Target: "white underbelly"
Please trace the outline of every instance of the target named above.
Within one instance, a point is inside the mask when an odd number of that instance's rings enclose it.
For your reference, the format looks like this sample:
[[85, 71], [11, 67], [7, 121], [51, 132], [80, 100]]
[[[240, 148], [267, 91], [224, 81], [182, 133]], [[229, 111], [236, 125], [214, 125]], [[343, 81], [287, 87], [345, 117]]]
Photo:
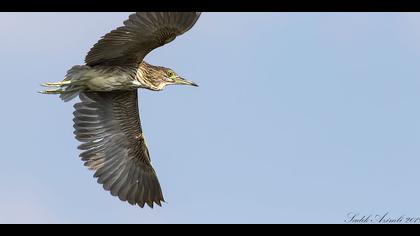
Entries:
[[102, 91], [123, 90], [127, 90], [139, 87], [135, 85], [138, 81], [132, 78], [130, 75], [122, 73], [105, 74], [101, 71], [92, 70], [84, 75], [89, 78], [86, 85], [90, 90], [97, 91]]
[[129, 90], [139, 88], [140, 86], [139, 82], [132, 76], [125, 71], [114, 69], [116, 70], [109, 70], [109, 68], [104, 69], [98, 68], [92, 68], [85, 66], [74, 66], [68, 75], [68, 79], [72, 81], [72, 84], [79, 84], [83, 85], [87, 89], [93, 91], [101, 91], [124, 90]]
[[115, 77], [96, 77], [89, 80], [88, 80], [87, 84], [86, 84], [89, 89], [95, 91], [108, 91], [124, 89], [130, 89], [131, 87], [132, 82], [131, 80], [127, 78]]

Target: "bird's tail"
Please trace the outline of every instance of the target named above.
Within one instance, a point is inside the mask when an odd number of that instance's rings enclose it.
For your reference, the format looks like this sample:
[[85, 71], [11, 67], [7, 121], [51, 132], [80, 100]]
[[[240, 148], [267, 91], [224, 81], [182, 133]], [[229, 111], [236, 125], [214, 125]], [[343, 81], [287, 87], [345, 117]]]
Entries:
[[40, 84], [45, 87], [54, 88], [52, 89], [40, 91], [41, 94], [58, 94], [63, 101], [67, 102], [71, 100], [76, 97], [81, 91], [85, 90], [84, 79], [84, 74], [88, 71], [90, 67], [86, 66], [81, 66], [77, 65], [79, 66], [74, 66], [68, 71], [64, 80], [59, 82], [48, 82]]

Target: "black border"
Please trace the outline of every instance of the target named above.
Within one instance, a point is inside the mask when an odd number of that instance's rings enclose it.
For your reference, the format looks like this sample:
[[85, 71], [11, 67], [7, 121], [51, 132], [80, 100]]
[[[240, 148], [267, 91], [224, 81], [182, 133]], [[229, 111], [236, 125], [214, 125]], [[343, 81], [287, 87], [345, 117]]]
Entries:
[[18, 11], [29, 12], [33, 11], [50, 12], [60, 12], [64, 11], [79, 12], [88, 12], [99, 11], [114, 12], [153, 11], [179, 11], [230, 12], [242, 11], [253, 12], [272, 12], [276, 11], [285, 12], [375, 12], [411, 12], [420, 11], [420, 1], [412, 0], [2, 0], [0, 6], [1, 11], [10, 11], [14, 12]]

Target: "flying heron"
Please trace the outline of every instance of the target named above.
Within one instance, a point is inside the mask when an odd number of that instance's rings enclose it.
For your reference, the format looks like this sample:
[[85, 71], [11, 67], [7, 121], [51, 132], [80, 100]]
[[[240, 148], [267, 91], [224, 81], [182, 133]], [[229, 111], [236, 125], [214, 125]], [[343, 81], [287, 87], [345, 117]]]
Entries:
[[200, 16], [199, 12], [138, 12], [130, 15], [122, 27], [117, 28], [104, 36], [94, 45], [85, 58], [85, 65], [76, 65], [71, 68], [63, 81], [41, 84], [47, 87], [55, 87], [40, 93], [47, 94], [59, 94], [61, 99], [66, 102], [78, 96], [81, 102], [74, 104], [74, 132], [76, 139], [83, 143], [77, 148], [81, 150], [80, 156], [86, 167], [95, 171], [94, 176], [101, 185], [114, 196], [118, 196], [120, 200], [142, 207], [146, 204], [152, 208], [154, 203], [160, 206], [164, 199], [158, 179], [152, 166], [150, 156], [142, 130], [139, 115], [137, 90], [141, 88], [156, 91], [162, 90], [167, 85], [185, 85], [198, 86], [194, 82], [184, 79], [171, 69], [165, 67], [151, 65], [143, 60], [146, 55], [153, 50], [170, 42], [193, 27]]

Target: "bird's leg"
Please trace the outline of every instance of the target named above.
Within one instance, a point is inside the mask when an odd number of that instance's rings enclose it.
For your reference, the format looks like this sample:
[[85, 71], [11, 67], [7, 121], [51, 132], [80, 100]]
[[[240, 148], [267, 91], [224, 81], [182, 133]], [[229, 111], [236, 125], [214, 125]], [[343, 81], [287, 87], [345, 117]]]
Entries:
[[[50, 82], [42, 83], [41, 85], [45, 87], [62, 87], [67, 86], [71, 84], [71, 81], [69, 80], [63, 80], [65, 81], [57, 82]], [[40, 91], [39, 93], [44, 94], [61, 94], [69, 92], [73, 92], [73, 90], [66, 89], [64, 90], [60, 88], [59, 89], [49, 90]]]
[[65, 92], [61, 89], [56, 89], [58, 90], [44, 90], [39, 92], [39, 93], [44, 94], [61, 94]]
[[39, 93], [44, 94], [63, 94], [75, 92], [80, 91], [80, 89], [76, 88], [72, 89], [68, 89], [62, 90], [64, 89], [47, 90], [40, 91]]
[[71, 84], [71, 81], [69, 80], [64, 80], [66, 81], [54, 82], [50, 82], [42, 83], [41, 85], [45, 87], [60, 87]]

